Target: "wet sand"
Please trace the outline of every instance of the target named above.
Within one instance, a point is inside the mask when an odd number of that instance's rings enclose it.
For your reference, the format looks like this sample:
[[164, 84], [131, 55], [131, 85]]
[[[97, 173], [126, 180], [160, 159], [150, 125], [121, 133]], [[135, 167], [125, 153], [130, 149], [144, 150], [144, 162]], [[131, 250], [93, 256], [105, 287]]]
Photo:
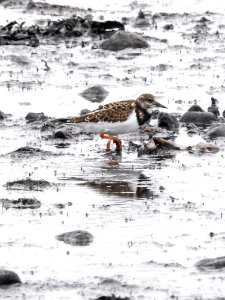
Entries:
[[[151, 46], [145, 49], [127, 49], [117, 52], [104, 51], [98, 48], [100, 37], [87, 35], [75, 38], [66, 37], [41, 39], [38, 47], [12, 45], [0, 47], [1, 72], [0, 77], [1, 110], [7, 117], [0, 121], [0, 164], [0, 185], [1, 199], [0, 244], [1, 268], [16, 271], [24, 284], [0, 289], [1, 299], [96, 299], [101, 296], [112, 295], [134, 299], [219, 299], [223, 297], [224, 270], [199, 270], [194, 266], [200, 259], [224, 256], [224, 165], [224, 137], [214, 141], [221, 150], [216, 153], [203, 153], [171, 150], [162, 155], [144, 155], [139, 157], [136, 151], [129, 150], [129, 141], [140, 143], [148, 139], [148, 133], [138, 132], [121, 135], [124, 146], [121, 156], [114, 152], [105, 153], [105, 142], [96, 135], [78, 134], [76, 128], [72, 129], [72, 138], [64, 140], [51, 138], [56, 128], [43, 130], [44, 120], [28, 123], [25, 117], [30, 112], [42, 113], [50, 118], [64, 117], [77, 114], [83, 109], [96, 109], [99, 104], [86, 101], [80, 94], [85, 88], [98, 84], [104, 87], [109, 94], [101, 104], [119, 100], [135, 98], [146, 91], [154, 94], [161, 103], [168, 107], [167, 112], [181, 115], [196, 101], [206, 111], [212, 96], [218, 99], [221, 114], [225, 107], [223, 98], [224, 86], [224, 8], [205, 7], [205, 11], [191, 10], [186, 13], [182, 12], [179, 6], [149, 6], [143, 0], [139, 5], [134, 2], [127, 4], [119, 10], [112, 7], [86, 11], [82, 9], [50, 7], [44, 10], [36, 7], [31, 10], [19, 5], [3, 8], [4, 2], [0, 4], [0, 11], [6, 17], [0, 22], [2, 26], [15, 19], [21, 22], [25, 20], [29, 25], [39, 23], [46, 24], [48, 19], [55, 20], [66, 18], [75, 13], [82, 17], [91, 14], [96, 21], [103, 15], [105, 20], [115, 20], [119, 22], [126, 17], [125, 30], [141, 34]], [[56, 235], [77, 230], [85, 230], [93, 235], [93, 240], [88, 246], [73, 246], [56, 239]], [[180, 125], [179, 133], [175, 134], [175, 142], [185, 146], [195, 145], [199, 142], [205, 142], [203, 128], [198, 135], [188, 135], [186, 127]], [[22, 209], [14, 206], [9, 202], [20, 198], [35, 199], [41, 203], [40, 207]], [[133, 23], [141, 8], [152, 25], [144, 28], [134, 28]], [[16, 185], [8, 183], [26, 179], [40, 181], [37, 185]], [[21, 147], [30, 147], [37, 150], [14, 152]], [[164, 25], [173, 24], [173, 30], [166, 30]], [[151, 23], [153, 14], [157, 27]], [[48, 70], [42, 60], [48, 62]], [[39, 184], [45, 180], [49, 185]]]

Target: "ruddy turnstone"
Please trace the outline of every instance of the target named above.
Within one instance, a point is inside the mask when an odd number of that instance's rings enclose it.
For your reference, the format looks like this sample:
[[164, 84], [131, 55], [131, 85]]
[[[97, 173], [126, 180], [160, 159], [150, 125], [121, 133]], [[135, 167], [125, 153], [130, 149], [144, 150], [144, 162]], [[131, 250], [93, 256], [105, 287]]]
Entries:
[[110, 142], [113, 141], [116, 145], [117, 150], [122, 150], [122, 143], [120, 139], [116, 136], [111, 135], [124, 133], [131, 132], [137, 129], [142, 125], [143, 125], [150, 120], [152, 113], [152, 109], [157, 107], [166, 108], [165, 106], [156, 101], [155, 97], [151, 94], [141, 94], [136, 100], [125, 100], [111, 103], [101, 106], [96, 110], [84, 115], [76, 117], [72, 117], [57, 119], [60, 123], [73, 124], [78, 126], [82, 128], [84, 132], [95, 133], [99, 133], [101, 138], [110, 139], [106, 146], [106, 150], [110, 150]]

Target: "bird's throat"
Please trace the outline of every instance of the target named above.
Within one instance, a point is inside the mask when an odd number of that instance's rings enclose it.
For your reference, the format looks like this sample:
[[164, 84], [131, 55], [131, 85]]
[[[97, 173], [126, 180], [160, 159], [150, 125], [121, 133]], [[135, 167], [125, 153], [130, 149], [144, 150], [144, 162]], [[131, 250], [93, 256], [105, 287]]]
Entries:
[[150, 120], [151, 116], [151, 114], [146, 111], [146, 110], [142, 108], [138, 105], [137, 104], [135, 111], [138, 123], [139, 126], [143, 125]]

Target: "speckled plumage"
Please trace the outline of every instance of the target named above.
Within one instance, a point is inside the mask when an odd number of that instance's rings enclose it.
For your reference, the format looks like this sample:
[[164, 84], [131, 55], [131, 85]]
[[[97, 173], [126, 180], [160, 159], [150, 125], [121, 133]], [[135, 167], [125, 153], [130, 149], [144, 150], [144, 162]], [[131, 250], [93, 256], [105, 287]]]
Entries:
[[65, 123], [74, 123], [90, 132], [110, 132], [119, 133], [128, 132], [137, 129], [141, 125], [147, 122], [151, 117], [151, 112], [153, 107], [165, 107], [156, 101], [154, 96], [150, 94], [143, 94], [135, 100], [124, 100], [107, 104], [99, 107], [98, 109], [92, 112], [82, 116], [63, 119]]
[[[58, 119], [58, 121], [68, 124], [73, 124], [78, 126], [82, 128], [84, 132], [99, 133], [101, 138], [105, 138], [113, 141], [117, 143], [119, 149], [121, 149], [122, 145], [120, 140], [116, 137], [105, 135], [106, 133], [111, 134], [116, 134], [122, 133], [131, 132], [137, 129], [151, 119], [152, 108], [157, 107], [165, 107], [156, 101], [154, 96], [150, 94], [142, 94], [135, 100], [125, 100], [111, 103], [101, 106], [96, 110], [88, 114], [77, 117], [71, 117], [63, 119]], [[107, 148], [109, 151], [109, 142]]]
[[101, 122], [108, 122], [113, 123], [126, 121], [134, 109], [135, 107], [135, 100], [122, 100], [124, 101], [113, 102], [115, 103], [110, 103], [100, 107], [100, 108], [86, 115], [78, 117], [75, 117], [68, 120], [69, 123], [76, 123], [89, 122], [87, 123], [94, 122], [92, 123]]

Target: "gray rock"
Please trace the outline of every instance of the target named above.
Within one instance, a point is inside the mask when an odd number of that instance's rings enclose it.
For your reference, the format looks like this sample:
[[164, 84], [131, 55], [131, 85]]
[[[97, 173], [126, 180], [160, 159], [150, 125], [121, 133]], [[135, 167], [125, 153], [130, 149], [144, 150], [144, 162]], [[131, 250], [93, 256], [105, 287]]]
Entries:
[[194, 265], [199, 269], [220, 269], [225, 267], [225, 255], [224, 257], [220, 257], [214, 258], [204, 259], [199, 261]]
[[72, 138], [72, 134], [66, 130], [59, 130], [57, 131], [53, 134], [53, 138], [56, 139], [68, 139]]
[[132, 49], [139, 48], [145, 48], [149, 47], [149, 45], [147, 41], [143, 38], [137, 34], [129, 32], [122, 31], [118, 31], [110, 38], [102, 42], [101, 41], [100, 47], [101, 49], [106, 50], [115, 51], [119, 51], [128, 48], [134, 48]]
[[205, 126], [210, 124], [217, 119], [215, 117], [212, 113], [207, 112], [191, 111], [186, 111], [188, 112], [184, 113], [179, 121], [183, 123], [193, 123], [198, 126]]
[[35, 113], [31, 112], [27, 114], [25, 118], [28, 122], [33, 122], [43, 120], [43, 121], [49, 118], [45, 116], [43, 112], [39, 113]]
[[137, 18], [134, 23], [133, 26], [133, 27], [140, 28], [150, 26], [150, 23], [147, 19]]
[[188, 110], [190, 113], [190, 111], [195, 112], [204, 112], [204, 110], [197, 104], [195, 104], [191, 106]]
[[7, 190], [26, 190], [30, 191], [34, 190], [39, 191], [43, 190], [43, 189], [51, 186], [50, 182], [47, 181], [42, 179], [43, 180], [34, 180], [30, 178], [25, 178], [27, 179], [24, 179], [12, 181], [7, 182], [6, 185]]
[[6, 116], [1, 110], [0, 112], [0, 120], [2, 120], [6, 118]]
[[221, 125], [220, 125], [213, 128], [209, 130], [206, 134], [209, 138], [225, 137], [225, 124]]
[[93, 242], [94, 237], [93, 236], [93, 235], [86, 231], [80, 230], [76, 230], [78, 231], [74, 231], [61, 234], [56, 236], [56, 239], [60, 241], [62, 241], [67, 244], [70, 244], [74, 246], [86, 246]]
[[84, 90], [80, 95], [87, 100], [91, 101], [92, 102], [96, 102], [100, 103], [101, 102], [107, 97], [108, 93], [108, 91], [103, 88], [103, 87], [99, 85], [94, 85], [96, 86], [93, 86]]
[[166, 128], [168, 130], [174, 130], [179, 128], [179, 123], [176, 118], [176, 117], [168, 113], [160, 112], [158, 116], [158, 126], [164, 128]]
[[188, 134], [197, 134], [199, 132], [198, 128], [195, 124], [191, 123], [190, 123], [188, 124], [187, 125], [187, 130]]
[[126, 297], [122, 297], [118, 296], [118, 297], [113, 294], [110, 296], [101, 296], [93, 300], [130, 300], [130, 298]]
[[3, 285], [9, 285], [19, 283], [21, 283], [21, 281], [19, 277], [15, 272], [7, 270], [1, 269], [0, 270], [0, 286]]
[[3, 208], [4, 207], [6, 209], [12, 208], [19, 209], [36, 209], [41, 207], [41, 202], [34, 198], [19, 198], [16, 200], [0, 199], [0, 202]]
[[81, 116], [91, 113], [91, 110], [87, 109], [82, 109], [79, 114]]
[[136, 18], [134, 24], [133, 22], [133, 27], [141, 28], [143, 27], [150, 26], [150, 22], [145, 18], [145, 16], [144, 12], [140, 10], [138, 14], [138, 17]]

